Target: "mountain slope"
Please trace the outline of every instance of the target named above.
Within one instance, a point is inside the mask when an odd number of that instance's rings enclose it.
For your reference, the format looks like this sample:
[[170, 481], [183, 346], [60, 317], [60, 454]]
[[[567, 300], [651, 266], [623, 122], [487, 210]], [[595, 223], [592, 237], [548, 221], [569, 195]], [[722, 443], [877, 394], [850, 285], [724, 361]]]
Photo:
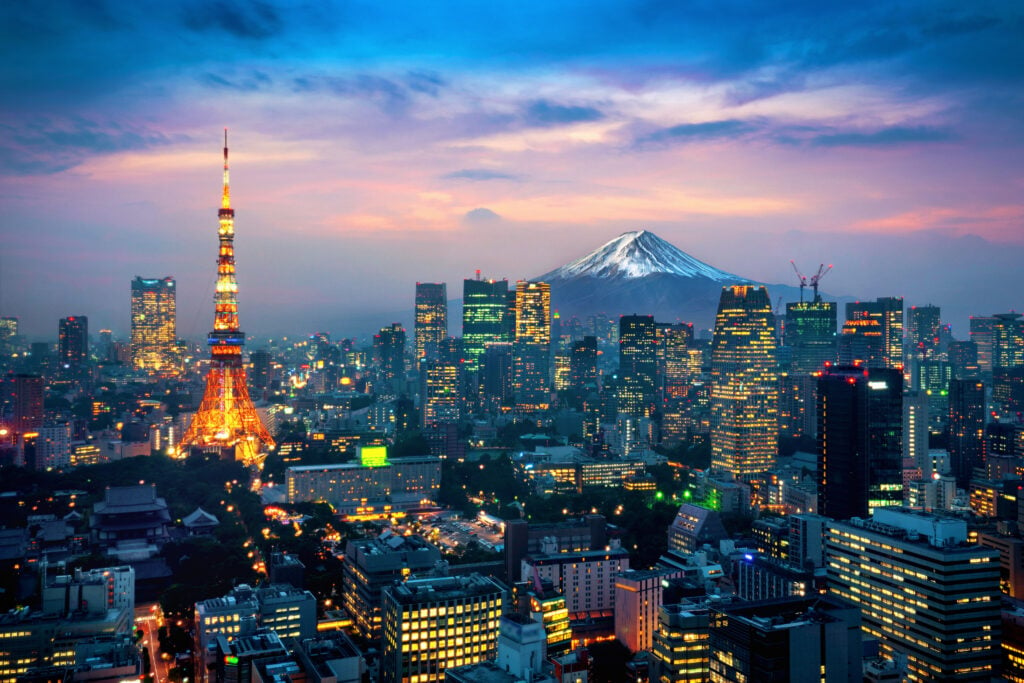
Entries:
[[[759, 284], [749, 279], [720, 270], [695, 258], [647, 230], [624, 233], [585, 256], [536, 278], [551, 284], [552, 308], [559, 311], [563, 318], [573, 316], [582, 318], [601, 313], [613, 318], [630, 314], [653, 314], [658, 321], [671, 322], [677, 320], [693, 322], [700, 327], [710, 327], [713, 323], [723, 286], [738, 284]], [[774, 284], [768, 288], [773, 301], [780, 295], [787, 300], [797, 300], [798, 288]]]

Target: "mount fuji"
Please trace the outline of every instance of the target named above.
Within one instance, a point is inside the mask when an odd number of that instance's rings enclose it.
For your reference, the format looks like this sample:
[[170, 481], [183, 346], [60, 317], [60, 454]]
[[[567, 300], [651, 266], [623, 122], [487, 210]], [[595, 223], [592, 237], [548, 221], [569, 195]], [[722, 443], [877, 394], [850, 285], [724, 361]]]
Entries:
[[[693, 322], [700, 327], [710, 327], [713, 323], [723, 286], [738, 284], [762, 284], [747, 278], [723, 271], [693, 257], [648, 230], [625, 232], [584, 257], [533, 279], [551, 284], [552, 308], [565, 317], [574, 316], [581, 317], [602, 313], [612, 317], [631, 314], [654, 315], [657, 320], [668, 322], [679, 320]], [[799, 295], [799, 288], [783, 285], [771, 285], [768, 292], [774, 301], [780, 295], [786, 300], [796, 301]]]

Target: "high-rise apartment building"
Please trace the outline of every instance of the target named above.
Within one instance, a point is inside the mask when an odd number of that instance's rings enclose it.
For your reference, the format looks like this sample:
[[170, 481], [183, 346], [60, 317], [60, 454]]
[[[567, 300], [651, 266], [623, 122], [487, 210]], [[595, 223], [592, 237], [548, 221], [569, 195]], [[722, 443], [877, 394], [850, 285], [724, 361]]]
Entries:
[[774, 333], [774, 318], [767, 288], [738, 285], [723, 288], [716, 319], [712, 347], [711, 432], [712, 468], [747, 480], [774, 467], [778, 447], [778, 389], [776, 367], [776, 343]]
[[666, 400], [683, 399], [688, 395], [691, 380], [700, 370], [694, 371], [691, 354], [694, 336], [692, 323], [679, 323], [675, 324], [657, 324], [659, 363], [658, 373], [659, 379], [659, 388], [662, 398]]
[[150, 279], [137, 276], [131, 283], [131, 326], [130, 349], [133, 367], [138, 370], [156, 373], [168, 373], [174, 370], [176, 365], [176, 284], [174, 278]]
[[956, 477], [958, 485], [966, 488], [969, 484], [974, 469], [984, 466], [986, 409], [985, 386], [981, 381], [972, 379], [957, 379], [950, 382], [949, 387], [947, 428], [948, 440], [947, 444], [952, 474]]
[[533, 412], [547, 409], [550, 403], [550, 359], [551, 323], [550, 284], [541, 282], [518, 281], [515, 293], [515, 339], [513, 349], [513, 385], [516, 409], [523, 412]]
[[871, 519], [829, 522], [825, 539], [829, 593], [860, 607], [865, 635], [879, 639], [884, 654], [899, 654], [907, 658], [906, 681], [989, 681], [993, 675], [999, 648], [1000, 608], [1000, 579], [999, 552], [967, 543], [967, 523], [961, 519], [942, 517], [899, 508], [877, 509]]
[[790, 350], [790, 370], [795, 373], [811, 373], [820, 370], [826, 362], [835, 363], [838, 351], [837, 318], [836, 304], [832, 302], [817, 301], [787, 303], [786, 308], [784, 343]]
[[415, 293], [415, 312], [414, 333], [415, 355], [417, 365], [426, 360], [438, 360], [441, 344], [448, 338], [447, 317], [447, 300], [446, 283], [417, 283]]
[[582, 340], [573, 342], [569, 359], [569, 366], [568, 389], [573, 396], [581, 399], [591, 392], [596, 392], [599, 388], [599, 375], [597, 361], [598, 350], [596, 336], [585, 336]]
[[903, 366], [904, 311], [902, 297], [879, 297], [873, 302], [865, 302], [847, 303], [846, 311], [847, 326], [850, 322], [867, 321], [876, 321], [881, 335], [881, 356], [868, 364], [882, 367], [895, 368]]
[[495, 658], [499, 631], [499, 620], [505, 610], [507, 589], [496, 580], [476, 573], [468, 576], [413, 580], [384, 588], [382, 597], [383, 625], [382, 652], [380, 663], [380, 682], [385, 683], [436, 683], [444, 680], [446, 668], [474, 664]]
[[819, 513], [837, 519], [865, 516], [872, 508], [901, 504], [902, 498], [902, 449], [903, 379], [901, 371], [893, 369], [838, 366], [827, 369], [818, 379], [818, 451]]
[[657, 363], [658, 351], [656, 327], [653, 316], [645, 315], [632, 315], [620, 317], [618, 407], [619, 411], [635, 418], [649, 418], [655, 409]]
[[60, 366], [64, 371], [73, 375], [81, 372], [85, 367], [89, 358], [88, 329], [88, 318], [84, 316], [70, 316], [61, 319], [59, 324], [58, 357]]
[[462, 335], [467, 372], [478, 372], [487, 344], [513, 341], [508, 334], [508, 328], [506, 323], [509, 293], [507, 280], [465, 279], [463, 289], [463, 302]]

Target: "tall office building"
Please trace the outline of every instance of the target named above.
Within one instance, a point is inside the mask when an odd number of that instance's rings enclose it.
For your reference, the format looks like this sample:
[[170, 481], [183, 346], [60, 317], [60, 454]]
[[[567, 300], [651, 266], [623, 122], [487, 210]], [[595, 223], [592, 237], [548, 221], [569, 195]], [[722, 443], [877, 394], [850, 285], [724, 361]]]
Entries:
[[953, 377], [960, 379], [977, 378], [980, 373], [977, 344], [973, 341], [965, 341], [955, 340], [950, 342], [947, 348], [947, 356], [953, 371]]
[[1021, 313], [1002, 313], [994, 315], [993, 329], [992, 362], [993, 371], [1000, 367], [1010, 368], [1024, 365], [1024, 321]]
[[894, 368], [903, 366], [904, 311], [902, 297], [879, 297], [873, 302], [865, 302], [847, 303], [846, 308], [846, 321], [874, 320], [878, 322], [882, 338], [881, 343], [881, 357], [874, 363], [883, 367]]
[[218, 215], [218, 275], [214, 297], [215, 313], [213, 329], [208, 336], [211, 358], [204, 394], [199, 407], [181, 440], [181, 446], [186, 449], [216, 450], [225, 455], [231, 453], [234, 458], [251, 466], [261, 466], [266, 452], [276, 444], [258, 414], [249, 394], [246, 372], [242, 356], [245, 334], [240, 330], [239, 321], [234, 249], [234, 211], [231, 205], [229, 179], [227, 133], [225, 128], [222, 202]]
[[160, 373], [167, 373], [173, 370], [176, 364], [175, 357], [177, 336], [176, 329], [176, 284], [174, 278], [149, 279], [136, 276], [131, 285], [131, 326], [130, 349], [133, 367], [138, 370]]
[[941, 323], [941, 312], [939, 307], [931, 305], [924, 306], [911, 306], [908, 310], [907, 350], [912, 359], [923, 359], [930, 358], [938, 351]]
[[948, 449], [952, 474], [956, 477], [958, 485], [965, 488], [969, 486], [974, 468], [981, 468], [984, 464], [986, 406], [984, 384], [978, 380], [968, 379], [950, 381], [949, 388], [948, 417], [947, 421]]
[[72, 375], [82, 372], [87, 364], [89, 357], [88, 332], [88, 318], [84, 316], [70, 316], [60, 320], [59, 327], [58, 355], [61, 368]]
[[896, 369], [837, 366], [826, 370], [818, 379], [818, 449], [819, 513], [837, 519], [865, 516], [873, 508], [900, 504], [902, 499], [902, 419], [903, 390], [902, 373]]
[[381, 328], [378, 334], [374, 336], [373, 343], [375, 359], [378, 365], [381, 377], [386, 387], [392, 392], [397, 392], [398, 384], [404, 379], [405, 373], [404, 357], [406, 341], [406, 332], [400, 323], [394, 323], [387, 327]]
[[515, 339], [513, 349], [513, 385], [516, 409], [523, 412], [533, 412], [547, 409], [550, 403], [550, 359], [551, 325], [550, 284], [541, 282], [518, 281], [515, 293]]
[[0, 402], [0, 410], [11, 417], [9, 425], [20, 434], [37, 431], [43, 425], [44, 413], [44, 378], [38, 375], [22, 374], [9, 374], [0, 381], [3, 390]]
[[461, 415], [461, 399], [459, 393], [459, 367], [455, 362], [439, 361], [421, 361], [421, 391], [420, 395], [422, 424], [426, 426], [435, 423], [459, 423]]
[[904, 655], [908, 663], [906, 681], [991, 681], [999, 649], [1000, 607], [1000, 577], [999, 552], [967, 543], [967, 523], [961, 519], [943, 517], [896, 508], [876, 509], [872, 519], [828, 522], [825, 539], [829, 593], [860, 607], [865, 635], [879, 639], [883, 653]]
[[598, 351], [596, 337], [592, 336], [585, 336], [582, 340], [573, 342], [572, 348], [570, 353], [568, 387], [571, 394], [581, 399], [592, 391], [597, 391], [599, 387], [599, 375], [597, 363], [597, 357]]
[[658, 351], [656, 328], [653, 316], [631, 315], [620, 317], [619, 350], [619, 374], [618, 397], [619, 411], [635, 418], [649, 418], [655, 409], [655, 395]]
[[383, 589], [383, 632], [380, 677], [382, 683], [435, 683], [445, 680], [445, 669], [494, 659], [496, 655], [499, 620], [505, 610], [506, 588], [496, 580], [476, 573], [468, 576], [413, 580]]
[[667, 400], [684, 398], [688, 395], [691, 381], [695, 374], [691, 359], [691, 354], [694, 335], [692, 323], [678, 323], [676, 324], [656, 324], [658, 335], [658, 364], [659, 390], [662, 398]]
[[790, 350], [790, 370], [795, 373], [811, 373], [820, 370], [826, 362], [835, 363], [838, 351], [837, 322], [836, 303], [820, 301], [795, 302], [786, 304], [784, 343]]
[[509, 291], [507, 280], [484, 280], [478, 279], [465, 279], [463, 287], [463, 305], [462, 334], [467, 372], [478, 372], [487, 344], [511, 341], [506, 324]]
[[9, 355], [13, 349], [13, 345], [18, 334], [19, 325], [19, 321], [17, 317], [6, 317], [0, 317], [0, 354]]
[[414, 341], [417, 366], [425, 360], [437, 360], [440, 352], [440, 346], [448, 338], [447, 317], [447, 302], [446, 283], [417, 283], [415, 293], [415, 308]]
[[881, 324], [878, 320], [867, 318], [844, 321], [839, 339], [838, 352], [838, 364], [847, 366], [859, 364], [870, 367], [884, 367], [883, 357], [884, 353], [884, 332]]
[[977, 359], [980, 370], [984, 373], [991, 373], [993, 368], [994, 329], [996, 320], [994, 316], [970, 316], [969, 329], [970, 341], [975, 342], [977, 353]]
[[930, 476], [931, 472], [929, 453], [929, 401], [926, 393], [915, 391], [907, 391], [903, 399], [903, 458], [913, 462], [915, 467], [921, 468], [924, 476]]
[[773, 468], [778, 448], [778, 389], [776, 369], [776, 345], [771, 304], [766, 288], [742, 285], [723, 288], [717, 314], [712, 345], [711, 432], [712, 468], [746, 480]]

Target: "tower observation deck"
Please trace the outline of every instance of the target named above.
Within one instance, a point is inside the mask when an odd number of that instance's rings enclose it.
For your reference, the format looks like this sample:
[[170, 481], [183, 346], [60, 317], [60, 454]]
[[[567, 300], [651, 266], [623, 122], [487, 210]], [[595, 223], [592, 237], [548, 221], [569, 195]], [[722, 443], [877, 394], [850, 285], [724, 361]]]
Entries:
[[249, 466], [261, 467], [268, 448], [273, 447], [274, 441], [256, 411], [249, 393], [242, 353], [245, 336], [239, 327], [234, 251], [234, 211], [231, 206], [229, 176], [227, 133], [225, 128], [222, 202], [218, 212], [219, 232], [218, 274], [214, 298], [215, 310], [214, 327], [207, 337], [211, 355], [203, 399], [181, 441], [181, 451], [218, 451], [226, 457], [233, 453], [233, 457]]

